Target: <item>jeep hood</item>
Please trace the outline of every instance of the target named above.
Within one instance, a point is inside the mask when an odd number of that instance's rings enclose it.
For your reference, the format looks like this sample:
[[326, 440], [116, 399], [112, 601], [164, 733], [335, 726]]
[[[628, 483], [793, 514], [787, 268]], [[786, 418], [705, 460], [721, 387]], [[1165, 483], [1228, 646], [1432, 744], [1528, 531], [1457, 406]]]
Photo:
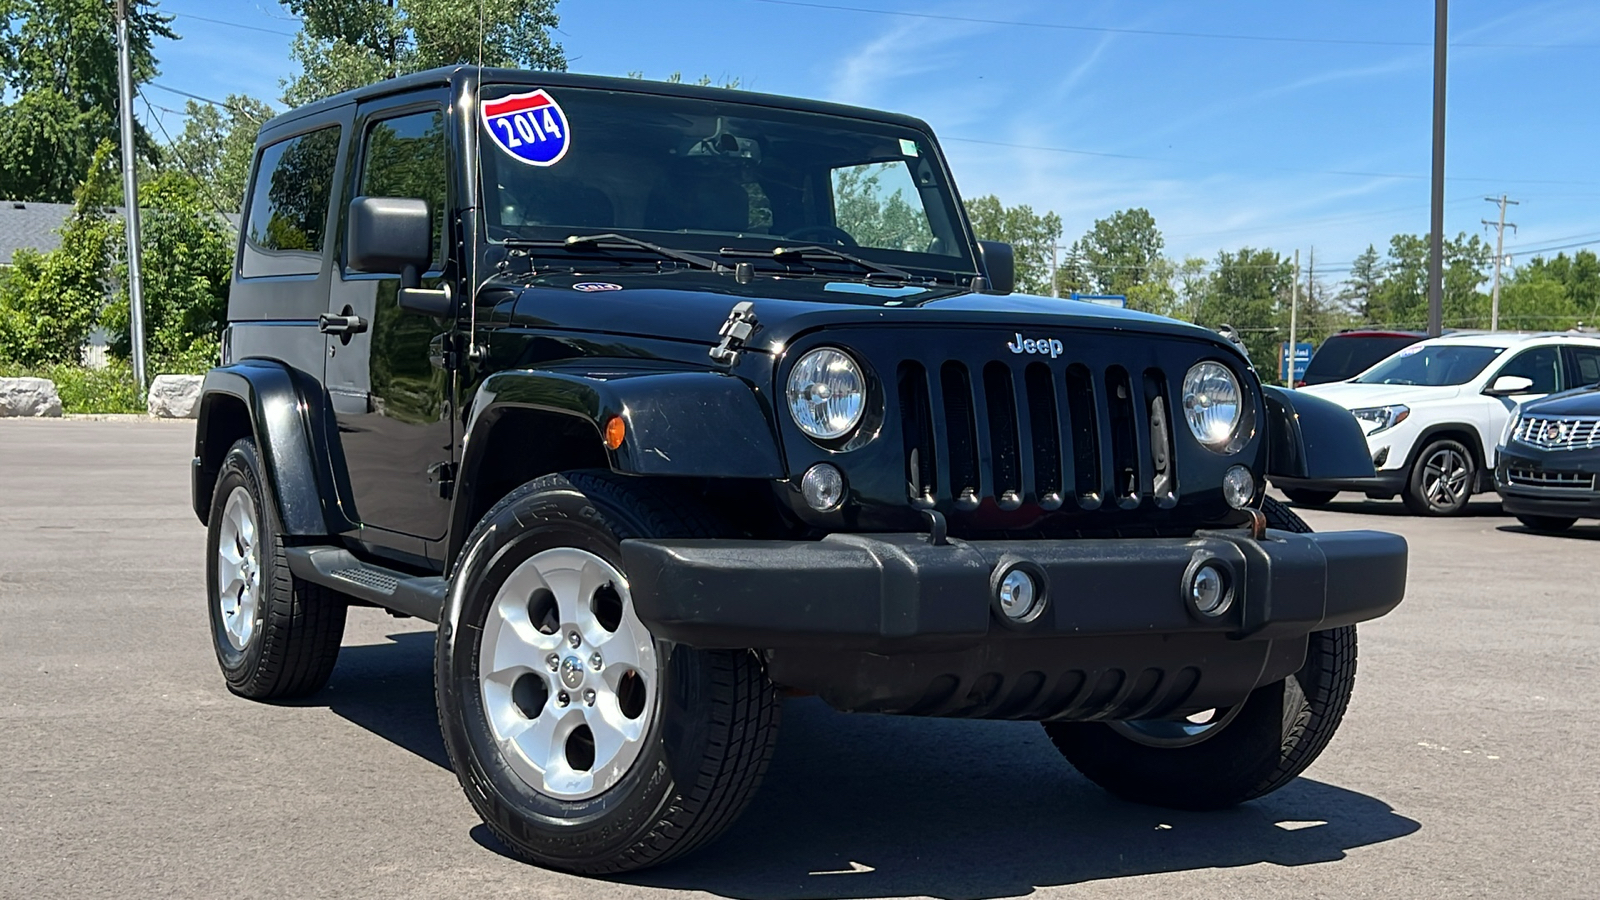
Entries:
[[[505, 325], [638, 336], [716, 345], [719, 330], [737, 302], [750, 301], [760, 326], [745, 346], [776, 355], [798, 335], [819, 328], [880, 323], [897, 326], [984, 324], [1029, 329], [1145, 331], [1208, 341], [1238, 354], [1224, 339], [1207, 329], [1168, 318], [1061, 298], [982, 294], [946, 284], [935, 286], [894, 286], [850, 280], [761, 276], [748, 285], [738, 284], [731, 275], [698, 271], [626, 273], [603, 271], [581, 275], [562, 272], [521, 279], [496, 278], [484, 286], [485, 295], [499, 295], [494, 317]], [[1030, 338], [1060, 336], [1047, 334], [1024, 334]]]
[[1355, 409], [1396, 404], [1410, 405], [1451, 399], [1458, 396], [1465, 386], [1390, 385], [1366, 383], [1338, 382], [1315, 385], [1299, 388], [1301, 392], [1328, 400], [1348, 409]]

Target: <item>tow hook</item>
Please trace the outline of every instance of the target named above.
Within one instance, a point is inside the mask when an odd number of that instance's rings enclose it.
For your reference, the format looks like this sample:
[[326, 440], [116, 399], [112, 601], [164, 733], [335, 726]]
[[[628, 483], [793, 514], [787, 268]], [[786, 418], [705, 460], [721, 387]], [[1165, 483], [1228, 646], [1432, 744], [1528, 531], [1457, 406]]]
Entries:
[[750, 301], [741, 301], [733, 306], [726, 320], [719, 330], [720, 343], [707, 353], [714, 362], [732, 367], [738, 363], [740, 349], [760, 326], [754, 311], [754, 304]]
[[922, 509], [920, 512], [928, 529], [927, 543], [932, 546], [947, 546], [949, 542], [947, 538], [947, 521], [940, 511], [929, 509]]
[[1250, 535], [1255, 541], [1262, 541], [1266, 539], [1267, 520], [1265, 515], [1260, 510], [1246, 506], [1242, 511], [1250, 516], [1250, 523], [1249, 527]]

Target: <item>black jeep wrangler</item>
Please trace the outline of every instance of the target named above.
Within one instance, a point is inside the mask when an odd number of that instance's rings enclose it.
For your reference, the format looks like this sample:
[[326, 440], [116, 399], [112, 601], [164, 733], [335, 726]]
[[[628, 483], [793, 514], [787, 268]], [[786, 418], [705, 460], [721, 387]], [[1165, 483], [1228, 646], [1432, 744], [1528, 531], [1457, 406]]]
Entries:
[[208, 592], [215, 648], [230, 690], [248, 698], [283, 698], [318, 691], [333, 669], [348, 605], [372, 605], [437, 623], [436, 703], [449, 755], [470, 802], [510, 849], [539, 864], [580, 872], [619, 872], [657, 864], [705, 843], [732, 822], [763, 777], [785, 694], [814, 694], [841, 711], [1039, 721], [1069, 763], [1112, 792], [1135, 801], [1195, 809], [1233, 805], [1284, 786], [1325, 748], [1348, 704], [1356, 661], [1355, 623], [1385, 614], [1403, 598], [1407, 548], [1401, 537], [1371, 532], [1316, 534], [1262, 492], [1265, 478], [1371, 475], [1363, 433], [1342, 408], [1267, 388], [1234, 345], [1191, 324], [1072, 301], [1014, 295], [1011, 247], [975, 239], [934, 134], [913, 117], [722, 89], [466, 67], [412, 74], [280, 115], [261, 130], [244, 214], [221, 366], [206, 376], [193, 465], [193, 509], [208, 526]]

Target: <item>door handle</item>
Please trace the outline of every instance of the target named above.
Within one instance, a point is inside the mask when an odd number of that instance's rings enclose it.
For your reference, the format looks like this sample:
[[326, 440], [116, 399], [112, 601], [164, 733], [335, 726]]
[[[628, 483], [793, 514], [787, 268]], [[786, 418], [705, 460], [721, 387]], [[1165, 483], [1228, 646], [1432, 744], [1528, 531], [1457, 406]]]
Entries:
[[328, 313], [324, 313], [319, 316], [318, 323], [320, 333], [347, 336], [366, 332], [368, 327], [367, 321], [356, 315], [339, 315]]

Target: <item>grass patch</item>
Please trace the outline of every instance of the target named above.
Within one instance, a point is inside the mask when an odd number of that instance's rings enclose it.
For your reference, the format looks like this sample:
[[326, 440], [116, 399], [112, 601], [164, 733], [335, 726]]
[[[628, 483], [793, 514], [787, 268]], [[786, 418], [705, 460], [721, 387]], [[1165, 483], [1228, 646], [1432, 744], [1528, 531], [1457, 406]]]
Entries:
[[57, 364], [29, 367], [0, 362], [0, 377], [28, 376], [46, 378], [54, 382], [61, 399], [64, 413], [76, 414], [143, 413], [147, 410], [134, 383], [131, 365], [114, 359], [107, 368], [99, 369], [67, 364]]

